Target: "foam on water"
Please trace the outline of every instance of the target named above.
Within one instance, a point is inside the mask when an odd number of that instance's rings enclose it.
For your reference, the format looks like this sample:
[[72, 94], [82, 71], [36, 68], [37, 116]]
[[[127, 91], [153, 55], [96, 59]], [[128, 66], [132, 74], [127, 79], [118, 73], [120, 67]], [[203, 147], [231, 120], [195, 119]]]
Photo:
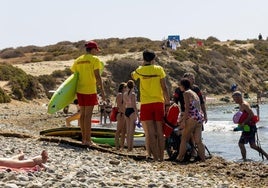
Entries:
[[[213, 154], [221, 156], [228, 160], [239, 161], [241, 158], [240, 150], [238, 146], [238, 143], [241, 133], [240, 131], [236, 132], [233, 131], [233, 128], [238, 126], [232, 122], [233, 115], [237, 112], [236, 105], [227, 105], [225, 106], [217, 106], [209, 107], [207, 111], [208, 115], [208, 122], [204, 126], [203, 139], [205, 144]], [[258, 130], [257, 132], [259, 140], [261, 144], [262, 149], [268, 152], [268, 104], [260, 104], [260, 120], [257, 124]], [[262, 159], [257, 151], [251, 149], [247, 143], [246, 147], [247, 151], [247, 158], [254, 161], [262, 161]]]
[[215, 121], [217, 120], [211, 121], [210, 120], [205, 124], [204, 125], [204, 131], [207, 132], [225, 132], [232, 131], [235, 126], [236, 128], [236, 125], [231, 121]]

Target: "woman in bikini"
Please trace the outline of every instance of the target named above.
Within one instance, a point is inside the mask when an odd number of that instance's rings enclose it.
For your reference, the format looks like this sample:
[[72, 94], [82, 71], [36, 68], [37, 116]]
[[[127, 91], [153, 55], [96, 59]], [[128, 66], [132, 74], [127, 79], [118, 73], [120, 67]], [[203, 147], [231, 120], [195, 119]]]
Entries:
[[122, 82], [119, 86], [118, 93], [116, 97], [116, 104], [119, 109], [118, 108], [117, 121], [117, 127], [115, 135], [115, 146], [117, 150], [121, 149], [120, 150], [124, 148], [125, 139], [126, 131], [126, 122], [124, 112], [125, 114], [125, 108], [123, 104], [123, 95], [126, 90], [127, 86], [125, 82]]
[[202, 124], [204, 119], [202, 114], [201, 112], [201, 108], [199, 98], [197, 94], [193, 91], [190, 88], [190, 82], [187, 78], [183, 78], [180, 82], [180, 87], [181, 91], [184, 91], [183, 95], [185, 103], [185, 112], [182, 118], [181, 128], [183, 128], [183, 129], [180, 146], [179, 151], [178, 161], [183, 161], [185, 153], [186, 153], [186, 144], [190, 139], [192, 135], [193, 135], [195, 143], [197, 147], [198, 151], [197, 151], [201, 161], [205, 162], [205, 154], [204, 145], [203, 145], [201, 136], [202, 130]]
[[132, 151], [133, 149], [133, 144], [135, 128], [135, 121], [137, 120], [138, 116], [138, 112], [136, 104], [136, 95], [134, 91], [134, 82], [133, 80], [129, 80], [127, 83], [127, 90], [124, 94], [123, 100], [124, 100], [125, 111], [125, 115], [127, 131], [127, 145], [128, 151]]

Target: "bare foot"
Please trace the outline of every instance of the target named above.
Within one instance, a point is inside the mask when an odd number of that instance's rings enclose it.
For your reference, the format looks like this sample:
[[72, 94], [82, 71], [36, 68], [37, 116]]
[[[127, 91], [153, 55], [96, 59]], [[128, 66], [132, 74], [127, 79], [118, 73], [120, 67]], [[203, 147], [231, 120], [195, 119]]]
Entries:
[[47, 162], [48, 157], [48, 153], [44, 150], [41, 152], [41, 156], [37, 156], [33, 158], [33, 162], [34, 161], [36, 165], [41, 165]]
[[42, 158], [42, 160], [43, 162], [41, 163], [46, 163], [48, 159], [48, 152], [47, 154], [46, 150], [43, 150], [41, 154]]
[[96, 146], [97, 146], [97, 144], [91, 141], [86, 141], [88, 142], [82, 143], [82, 144], [89, 147]]
[[23, 160], [24, 159], [24, 155], [23, 151], [19, 150], [20, 153], [17, 155], [12, 157], [12, 159], [19, 160]]
[[86, 145], [87, 141], [83, 140], [82, 143], [82, 145]]
[[97, 146], [97, 144], [91, 141], [90, 144], [90, 146]]

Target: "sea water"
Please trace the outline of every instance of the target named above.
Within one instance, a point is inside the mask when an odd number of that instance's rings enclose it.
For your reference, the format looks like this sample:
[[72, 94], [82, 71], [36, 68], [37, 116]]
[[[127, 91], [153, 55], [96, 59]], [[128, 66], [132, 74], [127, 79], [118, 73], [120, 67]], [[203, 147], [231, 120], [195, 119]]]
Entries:
[[[206, 145], [208, 149], [213, 155], [217, 155], [222, 157], [228, 160], [234, 161], [238, 161], [242, 158], [238, 144], [239, 139], [241, 134], [241, 131], [234, 132], [233, 129], [238, 125], [233, 123], [233, 115], [237, 112], [236, 105], [232, 105], [212, 106], [208, 107], [207, 110], [208, 117], [208, 121], [205, 125], [204, 123], [203, 140], [204, 144]], [[258, 127], [257, 133], [262, 149], [268, 152], [268, 104], [259, 104], [260, 114], [260, 120], [257, 124], [257, 129]], [[262, 161], [262, 157], [260, 156], [258, 152], [250, 148], [249, 144], [246, 144], [247, 158], [254, 161]], [[253, 108], [254, 113], [256, 114], [256, 109]], [[267, 161], [264, 162], [267, 163]]]
[[[242, 158], [238, 143], [241, 133], [241, 131], [232, 131], [238, 125], [233, 123], [233, 118], [234, 114], [238, 111], [238, 104], [227, 104], [225, 105], [208, 106], [207, 108], [208, 122], [204, 126], [204, 130], [202, 134], [203, 141], [206, 146], [211, 154], [214, 155], [220, 156], [227, 160], [232, 161], [241, 161]], [[260, 114], [260, 120], [257, 124], [257, 133], [262, 149], [268, 153], [268, 104], [259, 104]], [[248, 160], [258, 161], [262, 161], [262, 157], [260, 156], [258, 152], [250, 148], [249, 144], [246, 144], [247, 156]], [[112, 122], [111, 124], [103, 125], [94, 125], [95, 127], [99, 127], [116, 128], [116, 123]], [[136, 127], [136, 131], [143, 131], [143, 129]], [[253, 108], [254, 113], [257, 114], [255, 108]], [[263, 161], [268, 164], [268, 161]]]

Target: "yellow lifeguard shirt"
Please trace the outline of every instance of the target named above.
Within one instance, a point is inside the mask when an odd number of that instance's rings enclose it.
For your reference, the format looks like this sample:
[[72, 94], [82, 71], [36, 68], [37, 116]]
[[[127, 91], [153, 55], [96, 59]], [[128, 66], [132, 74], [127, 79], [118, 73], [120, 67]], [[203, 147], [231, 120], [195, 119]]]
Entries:
[[146, 65], [144, 66], [139, 66], [136, 70], [132, 72], [132, 78], [135, 80], [140, 79], [140, 96], [141, 104], [145, 104], [159, 102], [164, 102], [163, 92], [161, 87], [160, 80], [166, 77], [166, 75], [162, 67], [157, 65]]
[[72, 65], [71, 69], [73, 72], [77, 72], [79, 73], [77, 85], [77, 92], [83, 94], [93, 94], [97, 93], [96, 79], [94, 74], [94, 70], [98, 70], [96, 69], [102, 70], [104, 66], [103, 65], [99, 59], [99, 58], [90, 54], [84, 54], [86, 55], [82, 55], [75, 60], [73, 65]]

